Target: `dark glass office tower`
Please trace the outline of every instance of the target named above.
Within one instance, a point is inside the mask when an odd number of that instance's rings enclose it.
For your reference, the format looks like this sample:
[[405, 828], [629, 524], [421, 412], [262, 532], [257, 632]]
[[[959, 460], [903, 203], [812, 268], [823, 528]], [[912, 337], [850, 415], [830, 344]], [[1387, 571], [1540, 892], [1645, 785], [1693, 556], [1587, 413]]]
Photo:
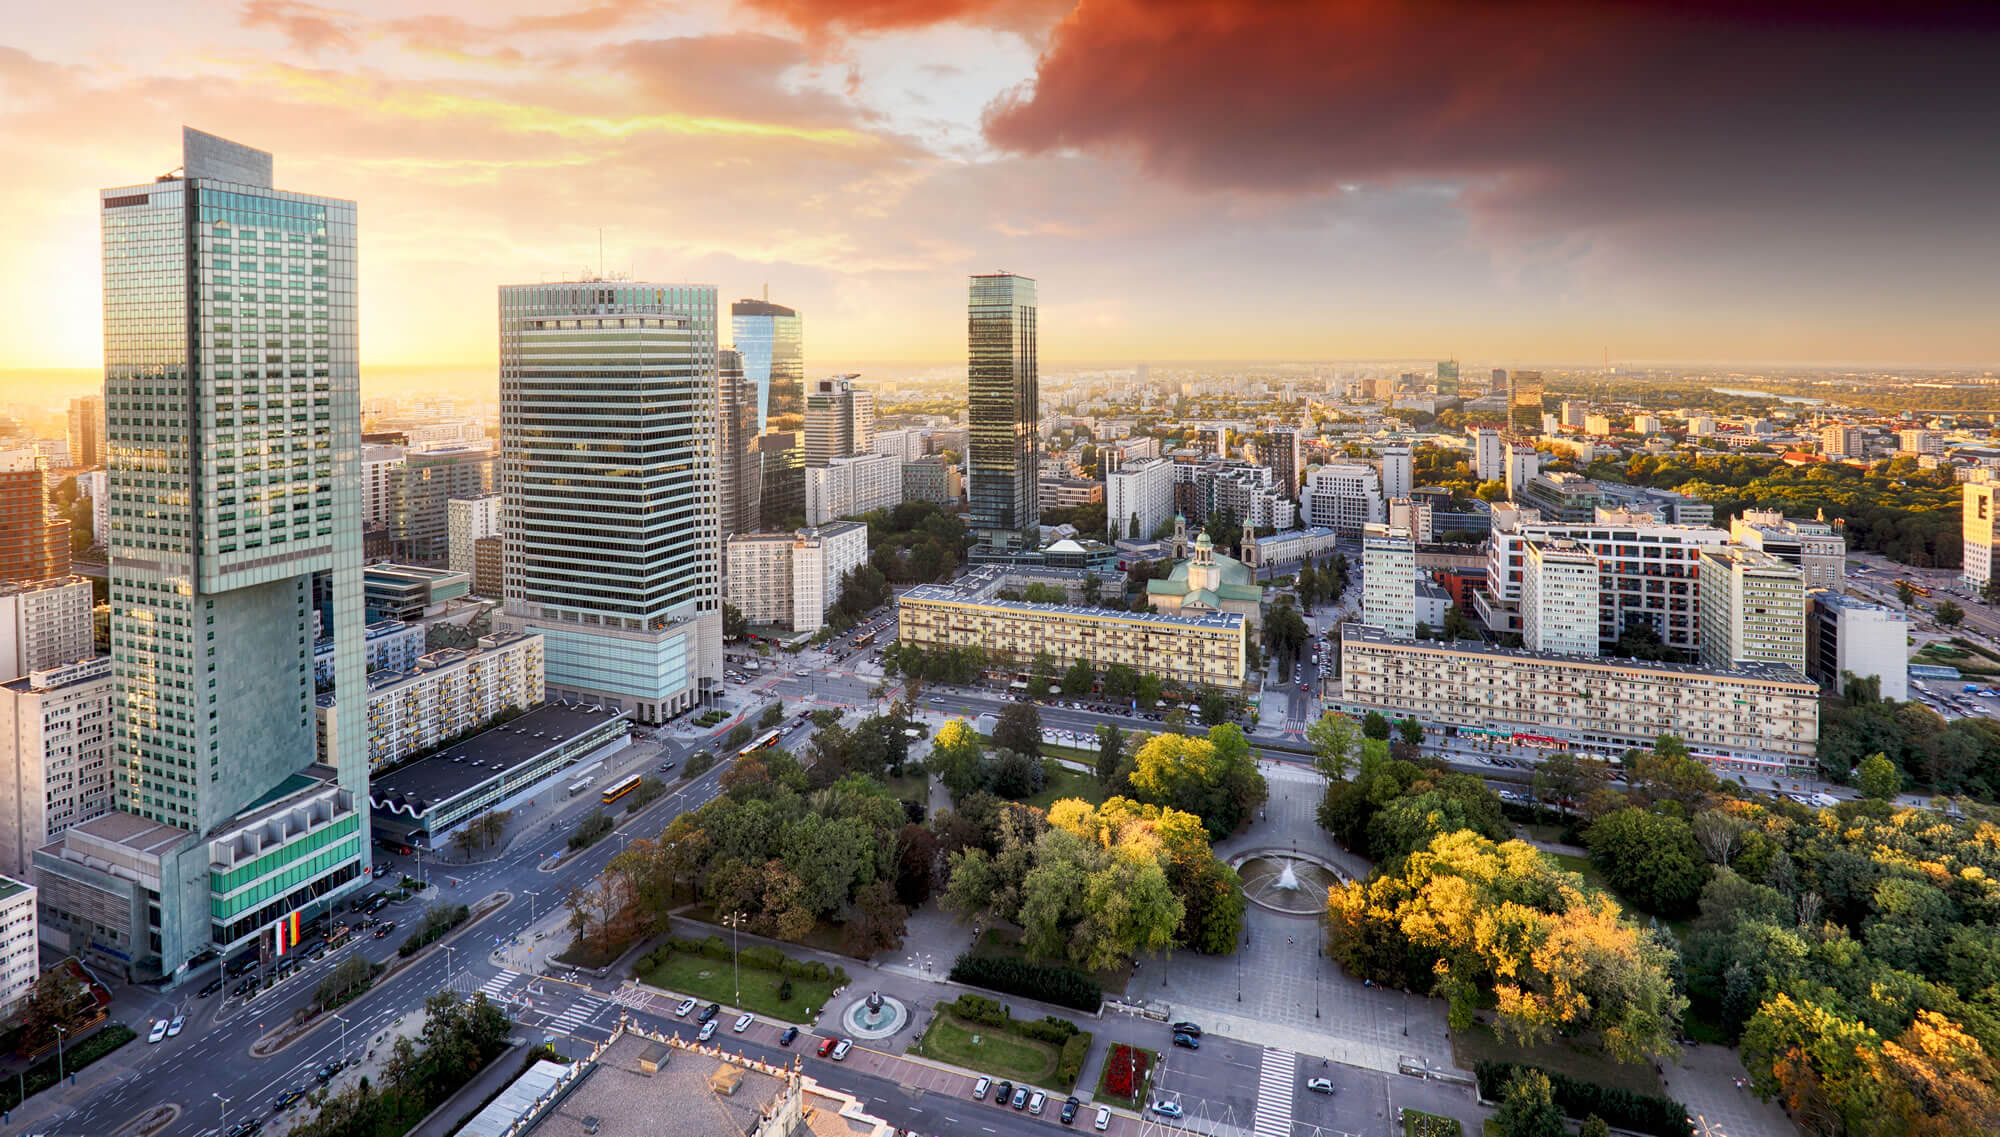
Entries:
[[1013, 547], [1034, 545], [1039, 521], [1037, 493], [1038, 372], [1036, 338], [1036, 291], [1033, 279], [1006, 273], [971, 276], [968, 313], [969, 389], [968, 487], [972, 526], [984, 544]]
[[719, 530], [722, 541], [741, 533], [755, 532], [759, 527], [760, 483], [759, 456], [755, 448], [756, 392], [744, 373], [741, 352], [726, 348], [718, 351], [718, 460], [717, 469]]
[[757, 392], [757, 433], [782, 430], [797, 431], [803, 426], [804, 399], [802, 319], [796, 310], [763, 300], [745, 299], [732, 304], [732, 333], [735, 347], [742, 355], [745, 375]]

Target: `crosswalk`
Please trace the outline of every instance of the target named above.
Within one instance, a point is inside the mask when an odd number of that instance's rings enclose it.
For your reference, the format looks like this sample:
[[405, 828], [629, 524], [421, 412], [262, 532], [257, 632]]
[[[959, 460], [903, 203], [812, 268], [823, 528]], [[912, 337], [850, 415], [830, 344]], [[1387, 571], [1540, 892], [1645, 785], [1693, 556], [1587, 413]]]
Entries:
[[1294, 1094], [1297, 1083], [1297, 1055], [1290, 1051], [1267, 1048], [1263, 1054], [1253, 1126], [1254, 1137], [1289, 1137], [1292, 1127]]
[[490, 1000], [501, 1001], [516, 979], [520, 978], [522, 973], [510, 968], [502, 968], [497, 974], [490, 978], [477, 989]]
[[572, 1033], [608, 1005], [610, 1001], [592, 992], [580, 995], [573, 1005], [548, 1024], [548, 1029], [553, 1033]]

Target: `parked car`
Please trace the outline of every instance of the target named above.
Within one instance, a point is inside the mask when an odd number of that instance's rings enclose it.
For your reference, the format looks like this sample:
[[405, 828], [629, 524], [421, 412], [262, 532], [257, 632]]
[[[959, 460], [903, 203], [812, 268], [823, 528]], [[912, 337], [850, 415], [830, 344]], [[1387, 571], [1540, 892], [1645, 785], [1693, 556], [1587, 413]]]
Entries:
[[1307, 1080], [1304, 1087], [1309, 1091], [1331, 1095], [1335, 1092], [1333, 1085], [1330, 1079], [1322, 1077], [1315, 1077]]
[[823, 1039], [816, 1051], [817, 1055], [822, 1058], [827, 1057], [837, 1044], [838, 1040], [831, 1037]]
[[1016, 1111], [1025, 1110], [1029, 1097], [1029, 1090], [1025, 1087], [1017, 1087], [1014, 1091], [1011, 1104]]
[[1107, 1130], [1111, 1117], [1111, 1112], [1107, 1106], [1100, 1106], [1095, 1116], [1094, 1129], [1101, 1132]]
[[166, 1039], [169, 1024], [167, 1019], [158, 1019], [153, 1022], [148, 1038], [149, 1044], [156, 1044]]
[[274, 1112], [281, 1112], [297, 1101], [304, 1097], [304, 1092], [297, 1088], [291, 1088], [280, 1094], [273, 1105]]
[[779, 1041], [780, 1047], [789, 1047], [797, 1038], [800, 1032], [796, 1026], [788, 1026], [781, 1034]]
[[1157, 1100], [1152, 1103], [1151, 1108], [1154, 1113], [1164, 1117], [1179, 1118], [1184, 1114], [1182, 1108], [1177, 1102], [1165, 1100]]
[[692, 998], [685, 998], [677, 1007], [674, 1013], [678, 1017], [684, 1017], [696, 1007], [697, 1001]]
[[973, 1100], [984, 1100], [991, 1087], [991, 1078], [981, 1075], [974, 1084], [972, 1094]]
[[1013, 1084], [1009, 1081], [1002, 1080], [996, 1088], [995, 1097], [996, 1104], [1004, 1108], [1009, 1104], [1013, 1091]]
[[736, 1033], [743, 1033], [754, 1020], [754, 1016], [749, 1013], [744, 1013], [736, 1019], [732, 1029]]
[[198, 993], [198, 997], [205, 999], [215, 994], [223, 988], [223, 980], [219, 978], [212, 980], [201, 988]]
[[1188, 1034], [1196, 1038], [1201, 1038], [1204, 1030], [1197, 1024], [1191, 1021], [1179, 1021], [1172, 1024], [1172, 1030], [1176, 1033]]
[[1030, 1095], [1028, 1102], [1028, 1110], [1032, 1115], [1042, 1115], [1046, 1102], [1046, 1095], [1041, 1091], [1037, 1090]]
[[179, 1035], [182, 1031], [186, 1022], [186, 1015], [178, 1015], [168, 1024], [167, 1036], [171, 1038]]
[[1058, 1117], [1062, 1124], [1068, 1125], [1073, 1124], [1074, 1119], [1081, 1107], [1080, 1099], [1072, 1095], [1066, 1101]]
[[842, 1038], [834, 1048], [830, 1058], [835, 1061], [842, 1061], [853, 1046], [852, 1039]]
[[712, 1038], [716, 1032], [717, 1024], [714, 1020], [706, 1020], [698, 1033], [698, 1040], [702, 1041], [706, 1041]]
[[1200, 1039], [1194, 1036], [1183, 1032], [1176, 1032], [1172, 1037], [1173, 1046], [1196, 1050], [1200, 1049]]
[[703, 1009], [698, 1018], [697, 1021], [704, 1024], [715, 1018], [719, 1014], [720, 1008], [718, 1003], [711, 1003]]

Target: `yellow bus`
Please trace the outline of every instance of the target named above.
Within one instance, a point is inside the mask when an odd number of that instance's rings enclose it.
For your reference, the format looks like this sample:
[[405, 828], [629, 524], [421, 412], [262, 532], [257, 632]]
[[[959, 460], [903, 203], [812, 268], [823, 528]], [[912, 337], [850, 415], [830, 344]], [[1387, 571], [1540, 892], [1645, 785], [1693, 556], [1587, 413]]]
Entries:
[[643, 776], [634, 774], [604, 789], [601, 797], [602, 803], [608, 805], [633, 792], [640, 784]]

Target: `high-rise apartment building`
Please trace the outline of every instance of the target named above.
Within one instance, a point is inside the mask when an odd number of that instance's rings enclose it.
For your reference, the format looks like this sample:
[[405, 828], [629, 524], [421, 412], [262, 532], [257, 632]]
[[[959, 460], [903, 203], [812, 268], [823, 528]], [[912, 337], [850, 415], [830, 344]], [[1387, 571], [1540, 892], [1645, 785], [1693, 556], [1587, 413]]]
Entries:
[[825, 614], [838, 597], [842, 579], [867, 560], [867, 525], [859, 522], [837, 522], [788, 534], [747, 534], [730, 539], [726, 547], [728, 599], [750, 623], [784, 628], [796, 633], [816, 633], [823, 624]]
[[804, 437], [807, 468], [825, 467], [832, 459], [874, 452], [874, 394], [855, 385], [856, 374], [817, 379], [806, 399]]
[[1746, 510], [1730, 522], [1731, 543], [1768, 553], [1787, 563], [1800, 567], [1804, 574], [1807, 588], [1839, 590], [1844, 587], [1845, 539], [1841, 531], [1827, 521], [1787, 518], [1778, 510]]
[[500, 600], [504, 599], [504, 538], [500, 535], [479, 538], [474, 541], [473, 566], [472, 573], [473, 581], [472, 592], [483, 599]]
[[1505, 456], [1500, 432], [1492, 428], [1470, 428], [1467, 433], [1472, 445], [1471, 463], [1475, 477], [1479, 482], [1505, 480]]
[[745, 379], [756, 391], [756, 432], [796, 431], [803, 425], [804, 397], [804, 372], [802, 319], [797, 311], [762, 299], [743, 299], [732, 304], [732, 332], [734, 348], [741, 354]]
[[1806, 673], [1805, 582], [1802, 570], [1764, 552], [1730, 546], [1703, 548], [1700, 559], [1700, 660], [1705, 667], [1726, 668], [1757, 664], [1782, 664], [1801, 674]]
[[1807, 592], [1806, 655], [1808, 674], [1837, 694], [1845, 693], [1849, 677], [1876, 679], [1880, 697], [1900, 702], [1909, 699], [1908, 638], [1911, 626], [1907, 614], [1849, 597], [1834, 589], [1812, 588]]
[[1128, 463], [1118, 470], [1107, 475], [1105, 483], [1106, 517], [1111, 539], [1148, 540], [1174, 516], [1175, 464], [1165, 459], [1152, 458]]
[[1863, 433], [1858, 427], [1843, 423], [1831, 423], [1823, 426], [1820, 431], [1820, 449], [1823, 456], [1830, 459], [1842, 459], [1865, 456], [1865, 445]]
[[760, 463], [755, 447], [757, 436], [757, 393], [745, 375], [741, 352], [731, 348], [718, 350], [718, 444], [717, 448], [718, 528], [723, 540], [738, 533], [755, 531], [760, 525]]
[[1945, 436], [1942, 431], [1920, 428], [1907, 428], [1898, 431], [1899, 451], [1904, 454], [1925, 455], [1943, 455], [1945, 451]]
[[1961, 578], [1976, 590], [1982, 588], [1994, 579], [1995, 546], [2000, 543], [2000, 495], [1995, 495], [2000, 484], [1987, 480], [1985, 470], [1974, 470], [1972, 478], [1963, 484], [1962, 511], [1962, 559]]
[[[496, 633], [480, 638], [472, 649], [442, 649], [421, 655], [406, 669], [384, 668], [370, 674], [366, 687], [366, 757], [372, 770], [484, 727], [502, 712], [530, 710], [545, 698], [544, 639], [539, 635]], [[321, 753], [330, 753], [344, 744], [338, 733], [337, 697], [324, 694], [317, 699]]]
[[906, 462], [918, 461], [925, 456], [922, 433], [916, 429], [902, 428], [890, 430], [878, 430], [874, 432], [872, 450], [877, 453], [890, 454]]
[[32, 877], [33, 853], [70, 826], [109, 812], [113, 804], [112, 731], [115, 686], [110, 657], [100, 656], [53, 668], [36, 670], [0, 686], [0, 761], [7, 761], [5, 776], [0, 776], [0, 873], [20, 877]]
[[713, 286], [591, 280], [501, 287], [499, 292], [502, 466], [506, 592], [496, 629], [539, 632], [545, 639], [549, 694], [602, 702], [643, 722], [660, 722], [691, 707], [721, 681], [721, 554], [717, 501], [717, 302]]
[[1543, 432], [1543, 410], [1544, 388], [1542, 373], [1538, 370], [1516, 370], [1510, 375], [1503, 374], [1508, 385], [1509, 397], [1509, 431], [1520, 436], [1534, 436]]
[[387, 526], [391, 515], [394, 477], [406, 461], [407, 447], [401, 444], [373, 443], [363, 446], [361, 462], [363, 517], [364, 527]]
[[1363, 589], [1362, 624], [1379, 628], [1392, 637], [1409, 638], [1415, 635], [1417, 575], [1414, 537], [1409, 529], [1371, 523], [1365, 527], [1363, 539]]
[[904, 502], [915, 501], [931, 502], [950, 508], [958, 505], [963, 495], [962, 477], [957, 466], [947, 464], [940, 458], [929, 457], [902, 463], [902, 498]]
[[41, 974], [37, 888], [24, 881], [0, 877], [0, 1015], [13, 1016], [23, 1009]]
[[857, 516], [900, 504], [903, 499], [902, 463], [895, 456], [869, 453], [831, 459], [825, 467], [808, 467], [805, 471], [805, 514], [807, 526], [819, 526], [840, 518]]
[[53, 516], [48, 506], [47, 463], [30, 445], [0, 451], [0, 582], [38, 581], [68, 575], [71, 561], [70, 521]]
[[1588, 404], [1578, 400], [1563, 400], [1558, 405], [1559, 423], [1562, 427], [1572, 429], [1581, 429], [1585, 427], [1589, 409]]
[[88, 468], [103, 466], [107, 458], [105, 443], [105, 409], [103, 395], [87, 395], [70, 399], [67, 412], [67, 435], [70, 465]]
[[1039, 525], [1037, 459], [1039, 406], [1035, 281], [1006, 272], [970, 277], [968, 320], [969, 435], [967, 476], [971, 525], [983, 543], [996, 546], [1032, 546], [1037, 542]]
[[1599, 564], [1595, 553], [1566, 537], [1525, 541], [1520, 604], [1523, 644], [1528, 650], [1569, 655], [1597, 655], [1599, 650]]
[[1300, 488], [1301, 469], [1301, 452], [1298, 430], [1287, 427], [1279, 427], [1267, 431], [1263, 434], [1260, 447], [1263, 464], [1271, 469], [1275, 486], [1289, 500], [1297, 501]]
[[197, 953], [269, 941], [280, 919], [325, 904], [364, 875], [369, 861], [365, 762], [355, 748], [328, 755], [332, 777], [315, 774], [313, 578], [327, 579], [337, 685], [361, 685], [363, 629], [354, 203], [274, 188], [271, 154], [186, 128], [179, 174], [100, 192], [111, 517], [109, 533], [115, 812], [73, 827], [34, 856], [44, 904], [66, 916], [71, 943], [96, 935], [123, 946], [132, 974], [172, 974]]
[[95, 654], [92, 611], [94, 603], [91, 582], [80, 575], [24, 583], [0, 582], [0, 681], [11, 680], [34, 671], [53, 668], [90, 658]]
[[1509, 500], [1518, 501], [1529, 483], [1539, 476], [1540, 452], [1524, 440], [1510, 440], [1504, 443], [1504, 479]]
[[476, 542], [482, 539], [500, 536], [502, 524], [502, 495], [495, 493], [451, 498], [447, 503], [448, 567], [455, 572], [474, 573], [476, 564]]
[[1414, 486], [1412, 448], [1407, 442], [1396, 442], [1376, 447], [1381, 473], [1381, 487], [1385, 499], [1408, 498]]
[[492, 493], [496, 485], [496, 455], [487, 447], [450, 444], [429, 449], [408, 451], [401, 464], [389, 469], [389, 505], [386, 526], [394, 558], [407, 564], [444, 565], [449, 559], [449, 502], [455, 498], [475, 498]]

